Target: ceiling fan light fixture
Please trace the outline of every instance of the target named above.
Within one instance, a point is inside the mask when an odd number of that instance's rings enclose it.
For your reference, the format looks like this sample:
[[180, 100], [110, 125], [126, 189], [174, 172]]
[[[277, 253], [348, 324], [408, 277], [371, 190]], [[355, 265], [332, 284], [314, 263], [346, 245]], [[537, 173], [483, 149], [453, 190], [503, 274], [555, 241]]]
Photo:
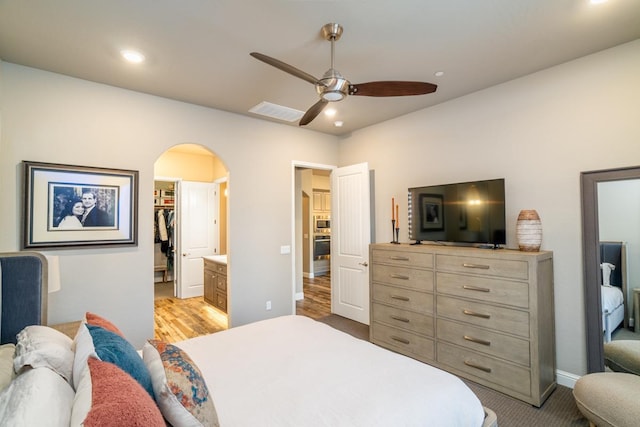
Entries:
[[325, 100], [331, 102], [339, 101], [345, 98], [345, 94], [338, 90], [334, 90], [336, 91], [326, 91], [321, 94], [321, 97]]

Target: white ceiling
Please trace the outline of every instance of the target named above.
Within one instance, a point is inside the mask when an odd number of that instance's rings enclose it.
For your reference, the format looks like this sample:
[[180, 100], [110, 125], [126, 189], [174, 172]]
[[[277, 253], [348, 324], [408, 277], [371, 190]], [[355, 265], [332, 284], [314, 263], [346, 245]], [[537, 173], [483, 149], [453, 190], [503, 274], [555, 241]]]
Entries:
[[[276, 58], [319, 78], [330, 67], [330, 44], [321, 37], [320, 28], [331, 21], [344, 26], [342, 38], [336, 43], [335, 68], [353, 83], [383, 80], [415, 80], [438, 84], [437, 93], [419, 96], [384, 98], [353, 96], [332, 105], [337, 109], [336, 119], [345, 121], [343, 128], [335, 128], [330, 119], [321, 114], [306, 128], [338, 135], [393, 118], [613, 46], [640, 38], [640, 0], [610, 0], [605, 4], [591, 5], [588, 0], [286, 0], [0, 0], [0, 59], [6, 61], [169, 98], [252, 116], [248, 111], [262, 100], [304, 111], [319, 100], [313, 85], [248, 56], [253, 50]], [[118, 55], [122, 48], [139, 48], [148, 60], [136, 66], [123, 62]], [[436, 78], [435, 71], [444, 71], [444, 75]]]

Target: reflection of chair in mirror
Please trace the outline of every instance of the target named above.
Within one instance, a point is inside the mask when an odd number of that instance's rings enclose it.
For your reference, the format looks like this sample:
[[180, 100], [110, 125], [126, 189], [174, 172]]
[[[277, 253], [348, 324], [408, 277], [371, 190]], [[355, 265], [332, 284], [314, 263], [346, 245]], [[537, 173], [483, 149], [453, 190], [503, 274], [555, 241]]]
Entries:
[[619, 340], [603, 344], [604, 350], [605, 365], [613, 371], [617, 372], [632, 373], [630, 374], [640, 375], [640, 341], [632, 340]]
[[622, 242], [600, 242], [600, 268], [602, 272], [601, 294], [601, 298], [603, 334], [603, 342], [610, 342], [613, 331], [622, 324], [625, 328], [628, 327], [627, 305], [627, 266], [626, 243]]

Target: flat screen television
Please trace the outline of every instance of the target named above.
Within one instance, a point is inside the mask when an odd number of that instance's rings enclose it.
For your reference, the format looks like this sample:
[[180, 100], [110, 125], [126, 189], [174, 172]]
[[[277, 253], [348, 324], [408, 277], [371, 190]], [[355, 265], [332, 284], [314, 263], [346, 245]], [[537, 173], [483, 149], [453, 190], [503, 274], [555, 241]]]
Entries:
[[505, 224], [505, 179], [488, 180], [408, 188], [408, 209], [409, 239], [418, 244], [424, 241], [496, 248], [506, 243]]

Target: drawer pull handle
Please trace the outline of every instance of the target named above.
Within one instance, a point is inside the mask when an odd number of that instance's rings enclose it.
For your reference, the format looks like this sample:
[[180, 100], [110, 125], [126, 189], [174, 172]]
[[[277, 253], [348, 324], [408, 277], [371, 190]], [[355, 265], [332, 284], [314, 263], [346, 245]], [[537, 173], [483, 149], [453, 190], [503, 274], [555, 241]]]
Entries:
[[393, 299], [394, 299], [407, 302], [410, 301], [410, 298], [403, 296], [393, 295], [389, 296]]
[[463, 289], [468, 290], [470, 290], [480, 292], [490, 292], [490, 290], [489, 288], [485, 288], [467, 285], [463, 285]]
[[396, 261], [409, 261], [409, 259], [408, 257], [398, 256], [390, 256], [390, 259]]
[[474, 362], [465, 360], [464, 363], [466, 365], [483, 371], [487, 373], [491, 373], [493, 369], [479, 365]]
[[390, 315], [390, 318], [395, 320], [407, 323], [411, 322], [410, 321], [410, 320], [405, 318], [393, 315]]
[[410, 344], [410, 341], [406, 339], [395, 336], [390, 336], [390, 338], [401, 343], [408, 345]]
[[409, 280], [409, 277], [404, 275], [396, 274], [391, 274], [390, 277], [392, 278], [405, 280]]
[[491, 344], [491, 342], [486, 340], [480, 339], [465, 335], [464, 338], [465, 340], [476, 343], [481, 344], [486, 346], [490, 346]]
[[465, 310], [467, 309], [463, 310], [463, 314], [476, 317], [487, 319], [490, 319], [491, 317], [490, 315], [486, 314], [479, 313], [469, 310]]
[[463, 267], [467, 268], [482, 269], [490, 269], [490, 266], [488, 265], [477, 264], [467, 263], [463, 263]]

